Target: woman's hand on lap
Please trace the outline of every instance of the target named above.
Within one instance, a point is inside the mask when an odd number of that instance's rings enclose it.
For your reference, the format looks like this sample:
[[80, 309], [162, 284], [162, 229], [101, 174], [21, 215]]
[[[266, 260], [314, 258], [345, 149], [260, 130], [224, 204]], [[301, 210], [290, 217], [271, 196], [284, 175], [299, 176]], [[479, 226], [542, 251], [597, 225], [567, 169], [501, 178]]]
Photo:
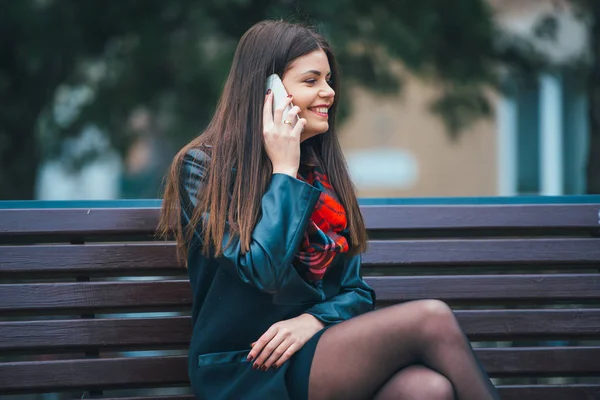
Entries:
[[271, 367], [278, 368], [285, 362], [295, 353], [304, 346], [307, 341], [319, 331], [324, 328], [324, 324], [311, 314], [303, 314], [298, 317], [278, 322], [272, 325], [256, 342], [252, 344], [252, 349], [247, 357], [249, 361], [256, 360], [252, 367], [256, 369], [260, 368], [265, 371]]

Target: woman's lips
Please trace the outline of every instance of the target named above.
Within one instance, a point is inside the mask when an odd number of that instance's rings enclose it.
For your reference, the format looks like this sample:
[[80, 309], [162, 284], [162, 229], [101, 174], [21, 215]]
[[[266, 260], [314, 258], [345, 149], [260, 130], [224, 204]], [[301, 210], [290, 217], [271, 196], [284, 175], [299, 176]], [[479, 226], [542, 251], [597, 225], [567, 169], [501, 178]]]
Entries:
[[309, 109], [310, 111], [319, 116], [324, 118], [328, 118], [328, 114], [326, 113], [322, 113], [310, 108]]

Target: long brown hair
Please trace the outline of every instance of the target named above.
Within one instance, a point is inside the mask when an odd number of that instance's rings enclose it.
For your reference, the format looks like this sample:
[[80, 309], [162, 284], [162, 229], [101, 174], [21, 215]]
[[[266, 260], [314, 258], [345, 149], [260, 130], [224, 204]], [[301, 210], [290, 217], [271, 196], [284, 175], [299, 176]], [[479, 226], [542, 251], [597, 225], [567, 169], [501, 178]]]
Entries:
[[[227, 223], [232, 237], [238, 237], [243, 253], [249, 250], [252, 232], [260, 216], [261, 199], [265, 192], [272, 173], [272, 166], [264, 148], [262, 134], [262, 117], [267, 77], [274, 73], [282, 76], [293, 61], [299, 57], [320, 49], [326, 53], [331, 68], [332, 88], [339, 94], [339, 71], [330, 46], [323, 37], [308, 27], [281, 21], [262, 21], [249, 29], [242, 37], [235, 52], [234, 59], [213, 119], [203, 133], [188, 144], [175, 157], [167, 177], [158, 230], [159, 235], [165, 238], [174, 230], [179, 256], [184, 258], [195, 227], [199, 224], [204, 214], [208, 212], [208, 217], [202, 224], [203, 254], [208, 255], [212, 252], [215, 257], [222, 254]], [[337, 100], [329, 110], [329, 131], [301, 142], [302, 158], [309, 156], [317, 161], [325, 172], [347, 213], [351, 254], [365, 252], [367, 235], [353, 185], [349, 176], [346, 163], [335, 130]], [[180, 170], [185, 154], [191, 149], [204, 147], [210, 145], [210, 160], [202, 189], [198, 195], [198, 201], [185, 232], [181, 220]]]

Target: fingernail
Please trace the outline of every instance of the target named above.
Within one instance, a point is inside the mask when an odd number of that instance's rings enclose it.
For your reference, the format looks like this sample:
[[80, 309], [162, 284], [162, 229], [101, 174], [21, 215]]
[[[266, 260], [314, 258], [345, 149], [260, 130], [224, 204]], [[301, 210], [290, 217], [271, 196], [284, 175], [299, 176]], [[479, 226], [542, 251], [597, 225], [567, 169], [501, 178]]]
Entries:
[[276, 370], [277, 368], [278, 370], [278, 366], [277, 365], [273, 365], [272, 368]]
[[253, 360], [253, 356], [249, 355], [248, 354], [247, 359], [248, 361], [252, 361]]
[[259, 365], [255, 363], [252, 368], [256, 370], [259, 368]]
[[290, 98], [294, 97], [290, 94], [286, 97]]
[[269, 95], [271, 93], [271, 89], [268, 89], [266, 94]]
[[263, 371], [267, 371], [268, 368], [265, 366], [264, 366], [260, 369]]

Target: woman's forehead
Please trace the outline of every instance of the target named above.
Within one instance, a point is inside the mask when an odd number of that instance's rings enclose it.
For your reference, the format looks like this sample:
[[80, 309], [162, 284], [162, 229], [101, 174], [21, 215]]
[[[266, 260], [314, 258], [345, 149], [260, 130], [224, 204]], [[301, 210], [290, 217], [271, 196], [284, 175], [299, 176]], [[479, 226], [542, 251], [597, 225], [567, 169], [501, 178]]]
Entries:
[[316, 73], [327, 75], [331, 73], [330, 68], [329, 61], [325, 52], [321, 48], [298, 58], [293, 61], [290, 65], [288, 72], [292, 72], [295, 74]]

